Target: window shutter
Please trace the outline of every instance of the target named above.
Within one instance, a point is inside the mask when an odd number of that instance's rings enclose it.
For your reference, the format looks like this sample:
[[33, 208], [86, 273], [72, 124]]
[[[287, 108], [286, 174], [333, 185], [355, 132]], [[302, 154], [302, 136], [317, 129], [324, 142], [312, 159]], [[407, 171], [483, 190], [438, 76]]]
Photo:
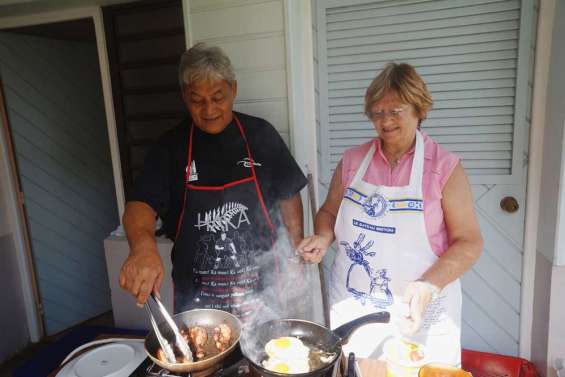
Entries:
[[[376, 135], [373, 126], [363, 114], [363, 97], [369, 84], [388, 61], [405, 62], [414, 66], [426, 82], [434, 100], [433, 108], [423, 124], [423, 130], [444, 147], [460, 156], [467, 173], [475, 183], [501, 183], [515, 178], [519, 169], [513, 169], [514, 164], [522, 164], [521, 156], [513, 150], [515, 145], [522, 151], [520, 132], [525, 133], [526, 110], [517, 113], [517, 92], [528, 90], [527, 79], [520, 80], [519, 52], [520, 42], [520, 1], [415, 1], [364, 1], [327, 1], [335, 6], [322, 7], [319, 16], [319, 45], [320, 60], [326, 62], [320, 69], [320, 98], [321, 102], [323, 179], [327, 182], [345, 149], [364, 143]], [[530, 58], [527, 47], [525, 57]]]

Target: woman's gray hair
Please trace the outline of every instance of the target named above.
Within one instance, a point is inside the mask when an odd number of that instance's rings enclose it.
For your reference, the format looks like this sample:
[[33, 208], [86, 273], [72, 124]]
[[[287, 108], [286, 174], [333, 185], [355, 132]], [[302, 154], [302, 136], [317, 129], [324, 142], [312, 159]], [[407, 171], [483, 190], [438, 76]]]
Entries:
[[201, 42], [195, 45], [183, 53], [180, 60], [179, 69], [179, 79], [181, 90], [186, 85], [202, 81], [217, 80], [224, 80], [231, 84], [235, 83], [235, 74], [230, 60], [220, 47], [208, 47], [205, 43]]

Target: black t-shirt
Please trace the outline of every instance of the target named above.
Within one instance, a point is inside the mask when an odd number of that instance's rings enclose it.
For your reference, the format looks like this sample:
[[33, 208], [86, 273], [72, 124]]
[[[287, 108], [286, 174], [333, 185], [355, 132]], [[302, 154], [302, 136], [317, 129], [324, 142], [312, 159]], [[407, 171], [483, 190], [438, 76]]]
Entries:
[[[191, 123], [191, 119], [186, 119], [179, 126], [165, 134], [147, 156], [142, 173], [136, 180], [130, 200], [144, 202], [151, 206], [163, 220], [166, 235], [173, 240], [175, 234], [177, 221], [182, 209], [187, 165], [189, 132]], [[288, 199], [300, 191], [308, 182], [284, 142], [273, 126], [263, 119], [240, 113], [235, 113], [243, 127], [255, 165], [255, 169], [266, 206], [272, 216], [272, 220], [276, 223], [278, 218], [278, 204], [280, 200]], [[249, 176], [249, 162], [244, 140], [236, 124], [233, 120], [220, 134], [208, 134], [194, 126], [192, 153], [197, 178], [189, 183], [198, 186], [212, 186], [223, 185]]]

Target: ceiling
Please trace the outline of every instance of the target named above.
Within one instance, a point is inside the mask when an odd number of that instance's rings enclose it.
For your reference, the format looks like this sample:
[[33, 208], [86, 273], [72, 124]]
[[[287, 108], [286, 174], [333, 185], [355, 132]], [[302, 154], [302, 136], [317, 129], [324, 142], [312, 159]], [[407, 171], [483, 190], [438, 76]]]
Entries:
[[95, 43], [96, 39], [95, 34], [94, 27], [92, 19], [81, 19], [77, 20], [67, 21], [61, 22], [44, 24], [15, 28], [9, 29], [5, 29], [2, 31], [25, 34], [54, 39], [76, 41]]
[[22, 16], [37, 13], [82, 7], [95, 6], [102, 6], [134, 2], [139, 0], [0, 0], [0, 20], [4, 17]]
[[20, 17], [38, 13], [58, 11], [82, 7], [95, 6], [103, 6], [134, 2], [139, 0], [0, 0], [0, 30], [57, 39], [65, 40], [89, 42], [95, 42], [95, 33], [92, 19], [83, 19], [53, 23], [13, 28], [2, 28], [2, 19], [7, 20], [11, 17]]

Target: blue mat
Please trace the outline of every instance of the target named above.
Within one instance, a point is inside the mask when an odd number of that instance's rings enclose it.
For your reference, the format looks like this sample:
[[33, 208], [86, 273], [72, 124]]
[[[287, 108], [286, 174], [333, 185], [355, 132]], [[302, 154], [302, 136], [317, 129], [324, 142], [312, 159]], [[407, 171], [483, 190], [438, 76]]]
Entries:
[[93, 326], [88, 326], [84, 325], [72, 330], [66, 335], [60, 339], [47, 345], [35, 354], [32, 359], [14, 370], [13, 377], [41, 377], [48, 376], [52, 371], [56, 369], [66, 356], [76, 348], [90, 341], [103, 334], [114, 334], [118, 336], [129, 335], [133, 335], [146, 336], [147, 330], [129, 330], [111, 327]]

